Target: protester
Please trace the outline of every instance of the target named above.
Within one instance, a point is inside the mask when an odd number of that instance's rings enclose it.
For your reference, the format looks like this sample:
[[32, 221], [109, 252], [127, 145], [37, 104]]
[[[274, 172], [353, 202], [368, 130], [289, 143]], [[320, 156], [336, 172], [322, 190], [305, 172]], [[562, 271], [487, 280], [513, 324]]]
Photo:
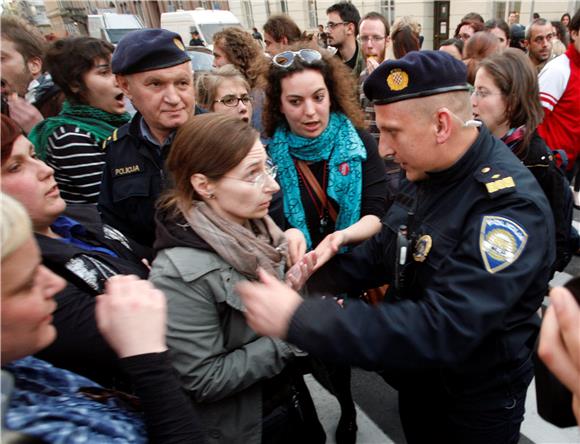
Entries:
[[478, 20], [462, 20], [457, 26], [455, 32], [454, 37], [463, 40], [465, 44], [476, 32], [484, 31], [484, 27], [483, 23]]
[[121, 359], [123, 367], [131, 376], [140, 402], [141, 412], [125, 402], [131, 398], [121, 393], [109, 391], [90, 380], [69, 371], [58, 368], [30, 355], [43, 349], [55, 339], [56, 331], [52, 323], [52, 312], [56, 309], [55, 294], [65, 286], [64, 281], [42, 265], [38, 247], [32, 236], [31, 226], [25, 211], [13, 198], [0, 194], [2, 261], [1, 305], [1, 354], [3, 393], [5, 377], [13, 381], [14, 389], [8, 396], [3, 425], [8, 429], [37, 437], [48, 443], [69, 441], [133, 443], [137, 442], [192, 443], [204, 442], [200, 425], [189, 401], [181, 391], [168, 359], [164, 335], [166, 314], [163, 294], [153, 289], [151, 285], [134, 277], [115, 277], [108, 282], [105, 294], [99, 296], [96, 311], [99, 327]]
[[210, 73], [205, 73], [199, 77], [196, 86], [197, 91], [196, 94], [199, 106], [210, 112], [218, 112], [237, 116], [246, 122], [250, 122], [253, 110], [252, 101], [250, 94], [250, 87], [248, 83], [238, 70], [231, 65], [226, 65]]
[[452, 39], [448, 39], [442, 42], [441, 42], [439, 50], [445, 52], [446, 52], [458, 60], [463, 60], [463, 55], [464, 44], [462, 40], [453, 38]]
[[526, 29], [524, 45], [526, 47], [528, 55], [531, 61], [536, 68], [538, 74], [546, 64], [552, 57], [552, 44], [551, 42], [554, 36], [554, 32], [551, 23], [545, 19], [540, 18], [533, 21]]
[[2, 65], [2, 100], [8, 109], [2, 112], [10, 115], [27, 133], [39, 122], [45, 117], [49, 117], [55, 115], [59, 112], [62, 101], [60, 91], [53, 83], [43, 66], [43, 60], [46, 43], [42, 36], [37, 30], [18, 17], [3, 15], [1, 19], [1, 34], [0, 49]]
[[325, 436], [302, 376], [291, 365], [298, 351], [282, 341], [258, 335], [248, 327], [243, 316], [244, 308], [233, 286], [237, 281], [257, 279], [257, 267], [261, 266], [282, 278], [287, 260], [287, 245], [284, 234], [267, 215], [272, 196], [280, 188], [275, 180], [276, 170], [268, 164], [266, 153], [255, 130], [236, 117], [214, 113], [194, 117], [178, 130], [167, 164], [174, 186], [160, 203], [157, 218], [157, 256], [153, 264], [150, 279], [168, 297], [168, 325], [167, 338], [173, 364], [179, 373], [185, 390], [197, 406], [203, 425], [214, 443], [323, 443]]
[[554, 36], [552, 39], [552, 51], [553, 57], [561, 56], [566, 50], [569, 44], [569, 35], [568, 28], [558, 21], [553, 21], [551, 22], [554, 32]]
[[343, 61], [346, 66], [350, 68], [357, 79], [365, 67], [365, 61], [357, 39], [358, 33], [358, 25], [360, 21], [360, 15], [356, 7], [351, 2], [340, 2], [332, 5], [326, 10], [328, 21], [326, 27], [328, 34], [328, 44], [337, 49], [336, 55]]
[[499, 40], [500, 46], [502, 50], [507, 49], [510, 45], [510, 32], [508, 24], [502, 19], [492, 19], [485, 22], [484, 27], [485, 31], [489, 32], [495, 35]]
[[569, 23], [570, 25], [571, 18], [570, 14], [566, 12], [566, 13], [563, 14], [560, 20], [561, 23], [567, 28], [569, 28]]
[[272, 56], [295, 44], [300, 41], [303, 37], [302, 33], [297, 25], [292, 18], [284, 14], [274, 15], [269, 17], [263, 27], [264, 31], [265, 52]]
[[105, 164], [98, 207], [104, 222], [116, 228], [127, 236], [143, 245], [151, 247], [154, 241], [154, 213], [155, 202], [165, 185], [164, 161], [169, 153], [175, 131], [194, 114], [195, 98], [191, 61], [178, 34], [162, 29], [144, 29], [129, 33], [121, 39], [114, 52], [111, 65], [121, 90], [132, 102], [138, 112], [129, 122], [113, 132], [112, 136], [105, 143]]
[[42, 352], [42, 358], [56, 365], [79, 373], [107, 386], [123, 385], [124, 379], [113, 350], [106, 344], [97, 330], [94, 315], [95, 296], [104, 292], [106, 281], [115, 274], [131, 274], [146, 278], [149, 270], [142, 262], [142, 258], [150, 258], [151, 253], [111, 227], [102, 224], [95, 207], [86, 205], [67, 205], [60, 196], [53, 170], [35, 157], [32, 145], [22, 134], [16, 123], [6, 116], [2, 116], [2, 137], [1, 158], [2, 166], [0, 178], [1, 190], [19, 201], [26, 209], [31, 217], [36, 239], [41, 250], [44, 264], [69, 282], [66, 288], [55, 296], [59, 308], [53, 313], [54, 323], [59, 333], [58, 338]]
[[255, 39], [252, 38], [250, 34], [243, 30], [235, 27], [228, 27], [214, 34], [213, 38], [214, 46], [214, 67], [218, 68], [227, 64], [233, 65], [247, 80], [251, 88], [251, 94], [253, 101], [253, 105], [252, 126], [257, 129], [262, 135], [262, 110], [264, 99], [264, 77], [267, 70], [269, 62], [262, 49]]
[[[386, 210], [385, 167], [376, 150], [376, 143], [368, 132], [360, 130], [364, 121], [355, 96], [354, 81], [344, 66], [336, 57], [310, 49], [300, 49], [296, 51], [287, 51], [274, 56], [269, 73], [264, 118], [266, 134], [272, 138], [268, 146], [268, 152], [279, 169], [279, 179], [284, 197], [284, 212], [289, 226], [300, 230], [306, 238], [306, 249], [314, 249], [321, 263], [328, 260], [331, 249], [359, 243], [380, 230], [380, 219]], [[337, 430], [337, 443], [353, 442], [356, 438], [355, 410], [350, 389], [350, 368], [331, 368], [333, 391], [341, 403], [342, 414]], [[295, 263], [305, 251], [291, 251], [290, 255]]]
[[391, 37], [393, 54], [395, 59], [401, 58], [409, 52], [414, 51], [420, 51], [419, 24], [411, 17], [405, 16], [397, 19], [393, 25], [391, 32]]
[[474, 86], [475, 90], [471, 98], [474, 118], [483, 121], [492, 134], [501, 139], [534, 175], [549, 201], [552, 211], [555, 225], [556, 259], [554, 271], [563, 271], [571, 258], [570, 233], [573, 213], [571, 202], [565, 197], [570, 195], [567, 189], [569, 185], [562, 172], [556, 165], [551, 152], [536, 130], [542, 119], [543, 113], [539, 98], [538, 83], [536, 73], [528, 59], [520, 50], [508, 49], [504, 53], [492, 56], [482, 61], [476, 75]]
[[465, 44], [463, 54], [463, 61], [467, 67], [467, 80], [470, 85], [474, 84], [476, 72], [481, 62], [488, 57], [501, 51], [502, 47], [498, 38], [493, 34], [481, 31], [474, 34]]
[[572, 408], [578, 424], [580, 424], [580, 337], [577, 333], [580, 329], [580, 307], [577, 294], [576, 298], [567, 288], [557, 287], [550, 290], [550, 304], [543, 318], [538, 353], [540, 357], [554, 374], [572, 393]]
[[116, 129], [130, 120], [129, 114], [125, 112], [124, 96], [111, 69], [111, 58], [114, 48], [110, 43], [90, 37], [71, 37], [54, 42], [46, 53], [45, 64], [54, 81], [65, 94], [66, 100], [59, 115], [45, 120], [36, 126], [28, 136], [32, 143], [39, 158], [46, 161], [55, 171], [55, 179], [60, 187], [63, 199], [70, 203], [85, 203], [96, 204], [99, 199], [105, 154], [101, 145]]
[[406, 172], [398, 200], [385, 216], [381, 233], [346, 254], [337, 255], [308, 281], [309, 291], [321, 290], [326, 295], [369, 288], [386, 282], [392, 284], [386, 302], [374, 307], [355, 301], [343, 308], [331, 298], [302, 300], [295, 292], [265, 272], [260, 272], [261, 283], [238, 283], [249, 325], [259, 333], [285, 338], [313, 356], [377, 371], [399, 391], [399, 410], [407, 442], [518, 443], [527, 389], [533, 375], [531, 356], [539, 328], [537, 311], [546, 293], [554, 252], [554, 244], [544, 241], [555, 236], [550, 207], [537, 182], [516, 157], [485, 128], [472, 121], [465, 65], [441, 51], [418, 51], [394, 61], [387, 60], [372, 73], [365, 84], [365, 94], [375, 102], [377, 122], [381, 131], [380, 154], [394, 154]]

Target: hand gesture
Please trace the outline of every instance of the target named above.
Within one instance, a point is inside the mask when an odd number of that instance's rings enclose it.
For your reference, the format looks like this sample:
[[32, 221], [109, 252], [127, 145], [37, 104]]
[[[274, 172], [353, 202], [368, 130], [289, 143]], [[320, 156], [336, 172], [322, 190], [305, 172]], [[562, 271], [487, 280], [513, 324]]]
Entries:
[[36, 124], [44, 120], [44, 118], [38, 109], [23, 98], [19, 96], [15, 93], [8, 95], [7, 100], [9, 108], [10, 117], [28, 134]]
[[98, 327], [102, 335], [121, 358], [148, 353], [158, 353], [167, 350], [165, 341], [166, 323], [166, 302], [164, 294], [160, 291], [153, 288], [152, 284], [135, 276], [114, 276], [107, 281], [105, 293], [97, 297], [95, 312]]
[[303, 233], [299, 229], [291, 228], [285, 231], [285, 235], [288, 243], [288, 266], [291, 267], [299, 261], [303, 257], [306, 252], [306, 240]]
[[317, 262], [314, 271], [318, 269], [327, 262], [335, 255], [337, 254], [340, 249], [346, 242], [346, 237], [342, 231], [335, 231], [324, 238], [315, 249], [317, 256]]
[[303, 286], [313, 273], [317, 262], [317, 255], [315, 251], [311, 251], [303, 256], [300, 260], [287, 271], [286, 276], [286, 282], [294, 291], [300, 291]]

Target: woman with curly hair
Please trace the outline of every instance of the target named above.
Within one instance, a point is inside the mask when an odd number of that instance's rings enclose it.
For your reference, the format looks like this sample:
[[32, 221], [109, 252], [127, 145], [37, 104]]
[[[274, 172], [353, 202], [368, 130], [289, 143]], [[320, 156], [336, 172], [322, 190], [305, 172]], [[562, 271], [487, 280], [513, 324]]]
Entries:
[[[264, 128], [267, 136], [272, 138], [267, 150], [279, 170], [279, 179], [284, 198], [284, 212], [288, 225], [301, 231], [306, 239], [305, 249], [315, 249], [318, 257], [318, 266], [325, 262], [343, 247], [361, 242], [378, 232], [381, 227], [380, 219], [386, 211], [387, 203], [386, 175], [384, 164], [378, 153], [375, 139], [364, 129], [364, 115], [358, 104], [355, 81], [343, 63], [326, 51], [320, 51], [298, 46], [296, 51], [285, 51], [274, 56], [268, 75], [264, 113]], [[350, 389], [350, 368], [330, 368], [331, 389], [340, 402], [342, 414], [337, 430], [337, 443], [356, 442], [356, 415]], [[295, 262], [305, 251], [289, 251]]]
[[230, 27], [214, 34], [213, 39], [214, 68], [218, 68], [228, 64], [233, 65], [245, 77], [251, 88], [251, 95], [253, 100], [254, 108], [252, 119], [252, 126], [261, 132], [261, 117], [264, 98], [263, 87], [264, 87], [265, 75], [268, 69], [269, 62], [262, 49], [259, 43], [253, 38], [251, 34], [237, 27]]

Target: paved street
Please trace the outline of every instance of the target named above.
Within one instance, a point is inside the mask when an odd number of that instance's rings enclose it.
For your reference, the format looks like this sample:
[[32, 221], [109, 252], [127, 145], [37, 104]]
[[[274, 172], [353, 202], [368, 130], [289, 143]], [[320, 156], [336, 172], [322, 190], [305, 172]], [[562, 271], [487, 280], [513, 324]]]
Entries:
[[[360, 444], [370, 444], [389, 443], [402, 444], [406, 443], [398, 416], [397, 393], [392, 389], [378, 376], [374, 373], [356, 369], [353, 372], [352, 389], [357, 406], [359, 430], [356, 441]], [[560, 429], [548, 423], [538, 416], [536, 409], [535, 388], [533, 382], [528, 392], [526, 404], [526, 414], [522, 429], [522, 435], [519, 444], [567, 444], [580, 443], [580, 429], [576, 427], [564, 429]], [[334, 434], [340, 413], [339, 407], [334, 397], [310, 377], [307, 381], [313, 395], [320, 418], [327, 432], [327, 444], [335, 443]], [[551, 285], [561, 285], [573, 276], [580, 276], [580, 257], [576, 256], [563, 273], [556, 275]], [[575, 224], [580, 230], [580, 211], [575, 211]]]

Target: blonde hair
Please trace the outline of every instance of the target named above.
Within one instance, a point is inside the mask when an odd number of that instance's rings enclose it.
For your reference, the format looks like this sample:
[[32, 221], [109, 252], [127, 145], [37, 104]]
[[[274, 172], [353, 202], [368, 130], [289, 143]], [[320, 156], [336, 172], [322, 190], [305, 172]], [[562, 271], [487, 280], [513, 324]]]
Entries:
[[1, 260], [3, 261], [25, 243], [32, 235], [32, 228], [29, 216], [23, 206], [15, 199], [3, 193], [0, 193], [1, 220], [0, 222], [1, 230]]
[[230, 80], [244, 87], [249, 94], [251, 90], [249, 83], [241, 73], [241, 72], [232, 65], [227, 64], [214, 71], [202, 74], [198, 79], [196, 83], [196, 99], [201, 107], [209, 111], [213, 111], [213, 108], [217, 99], [217, 90], [224, 82]]

